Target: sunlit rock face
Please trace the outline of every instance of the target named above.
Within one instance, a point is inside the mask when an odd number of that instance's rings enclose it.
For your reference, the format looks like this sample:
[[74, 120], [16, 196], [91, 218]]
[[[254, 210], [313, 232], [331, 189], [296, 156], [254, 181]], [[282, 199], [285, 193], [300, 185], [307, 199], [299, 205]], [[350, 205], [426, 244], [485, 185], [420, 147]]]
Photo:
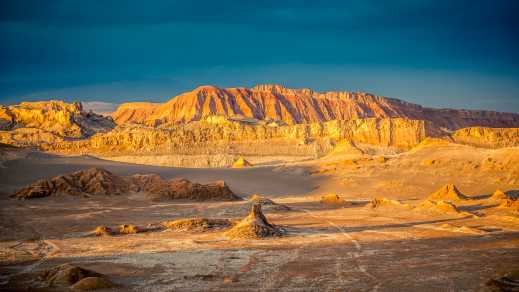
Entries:
[[466, 128], [455, 131], [451, 136], [455, 142], [465, 144], [481, 147], [497, 148], [502, 147], [512, 147], [519, 146], [519, 128], [494, 128], [474, 127]]
[[111, 130], [115, 125], [112, 119], [89, 112], [84, 112], [81, 103], [66, 103], [62, 101], [44, 101], [40, 102], [23, 102], [19, 104], [10, 106], [0, 106], [0, 142], [8, 144], [21, 145], [37, 144], [39, 142], [57, 142], [61, 141], [65, 138], [85, 138], [99, 132], [105, 132]]
[[263, 120], [281, 121], [290, 125], [295, 124], [323, 122], [333, 120], [344, 120], [374, 118], [388, 118], [397, 117], [411, 119], [427, 120], [433, 122], [435, 126], [453, 130], [470, 126], [519, 127], [519, 114], [462, 110], [425, 108], [419, 105], [406, 102], [396, 99], [377, 96], [368, 93], [352, 92], [315, 92], [310, 89], [291, 89], [276, 85], [259, 85], [252, 88], [220, 88], [212, 86], [203, 86], [175, 97], [163, 104], [143, 103], [133, 103], [123, 104], [111, 115], [118, 124], [129, 123], [137, 123], [151, 126], [166, 125], [175, 123], [201, 120], [208, 116], [217, 115]]
[[42, 145], [43, 149], [58, 152], [108, 154], [106, 153], [124, 155], [137, 153], [160, 154], [182, 154], [253, 153], [259, 155], [312, 155], [318, 152], [324, 154], [331, 150], [338, 141], [346, 139], [361, 144], [384, 146], [404, 150], [409, 149], [417, 144], [427, 136], [427, 127], [425, 121], [397, 119], [368, 119], [344, 121], [332, 121], [323, 123], [301, 124], [286, 126], [276, 126], [229, 121], [218, 123], [203, 121], [177, 125], [166, 128], [159, 128], [140, 126], [120, 126], [108, 133], [94, 135], [89, 140], [67, 141]]

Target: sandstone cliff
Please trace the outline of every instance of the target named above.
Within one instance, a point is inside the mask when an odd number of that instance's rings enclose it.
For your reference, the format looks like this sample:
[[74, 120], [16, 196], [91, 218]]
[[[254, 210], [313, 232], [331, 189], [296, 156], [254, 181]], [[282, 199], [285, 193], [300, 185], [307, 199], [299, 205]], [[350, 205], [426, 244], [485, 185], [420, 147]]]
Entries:
[[259, 85], [252, 88], [220, 88], [212, 86], [203, 86], [175, 97], [163, 104], [137, 103], [123, 104], [112, 115], [115, 121], [119, 124], [131, 122], [150, 126], [167, 125], [181, 122], [196, 121], [212, 115], [222, 115], [228, 117], [246, 118], [260, 120], [282, 121], [288, 124], [314, 123], [335, 120], [344, 120], [374, 118], [391, 118], [396, 117], [431, 121], [435, 126], [454, 130], [460, 128], [472, 126], [505, 127], [519, 127], [519, 114], [467, 110], [437, 109], [428, 108], [396, 99], [383, 97], [365, 93], [339, 92], [315, 92], [310, 89], [290, 89], [277, 85]]
[[473, 127], [471, 128], [466, 128], [455, 131], [451, 136], [456, 143], [465, 144], [481, 147], [493, 148], [508, 147], [514, 147], [519, 146], [519, 128], [493, 128]]
[[174, 125], [168, 128], [159, 128], [140, 126], [120, 126], [108, 133], [96, 134], [87, 140], [75, 141], [66, 141], [42, 145], [43, 150], [66, 153], [79, 153], [120, 155], [149, 154], [186, 154], [191, 155], [202, 154], [267, 155], [321, 155], [330, 151], [337, 142], [345, 139], [354, 141], [356, 145], [372, 145], [390, 147], [401, 150], [406, 150], [416, 145], [428, 135], [428, 122], [395, 118], [393, 119], [368, 119], [292, 125], [290, 126], [256, 125], [233, 121], [214, 123], [213, 120]]
[[0, 141], [10, 144], [19, 145], [24, 145], [41, 142], [55, 142], [60, 141], [64, 138], [85, 138], [99, 132], [105, 132], [111, 130], [115, 125], [112, 119], [89, 112], [84, 112], [81, 103], [66, 103], [62, 101], [44, 101], [40, 102], [23, 102], [19, 104], [10, 106], [0, 106]]

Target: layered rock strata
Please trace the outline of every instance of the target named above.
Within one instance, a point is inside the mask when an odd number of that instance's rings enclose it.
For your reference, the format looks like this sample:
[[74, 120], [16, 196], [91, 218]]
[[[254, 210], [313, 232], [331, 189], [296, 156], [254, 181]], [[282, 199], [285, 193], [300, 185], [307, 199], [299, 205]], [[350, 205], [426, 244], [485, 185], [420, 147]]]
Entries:
[[332, 121], [324, 123], [304, 124], [285, 126], [251, 125], [239, 122], [229, 121], [217, 124], [205, 121], [176, 125], [168, 129], [139, 126], [121, 126], [108, 133], [98, 134], [87, 140], [62, 142], [42, 145], [42, 149], [55, 152], [68, 153], [85, 153], [102, 155], [108, 153], [112, 155], [145, 154], [184, 154], [189, 155], [206, 154], [263, 155], [322, 155], [330, 151], [337, 142], [345, 139], [353, 141], [358, 145], [362, 144], [391, 147], [401, 150], [407, 150], [416, 145], [427, 136], [430, 130], [426, 121], [396, 119], [373, 119], [342, 121]]
[[208, 116], [215, 115], [220, 115], [231, 118], [270, 121], [281, 121], [287, 124], [315, 123], [335, 120], [346, 120], [372, 118], [391, 118], [396, 117], [431, 121], [436, 127], [442, 127], [453, 130], [473, 126], [498, 127], [519, 127], [519, 114], [469, 110], [441, 109], [428, 108], [396, 99], [359, 92], [332, 91], [326, 92], [316, 92], [310, 89], [294, 89], [286, 88], [280, 85], [259, 85], [252, 88], [220, 88], [213, 86], [203, 86], [177, 96], [164, 104], [138, 103], [123, 104], [112, 115], [117, 124], [136, 123], [152, 126], [166, 125], [201, 120]]

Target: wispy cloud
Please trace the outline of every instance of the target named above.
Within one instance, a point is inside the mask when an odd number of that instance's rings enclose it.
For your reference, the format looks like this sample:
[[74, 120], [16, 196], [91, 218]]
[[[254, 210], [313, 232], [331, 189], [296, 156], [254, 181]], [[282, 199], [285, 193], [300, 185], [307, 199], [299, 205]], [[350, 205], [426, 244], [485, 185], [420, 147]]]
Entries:
[[92, 111], [96, 113], [103, 114], [107, 114], [112, 112], [115, 111], [119, 104], [100, 101], [85, 101], [87, 102], [82, 102], [84, 110], [88, 111]]

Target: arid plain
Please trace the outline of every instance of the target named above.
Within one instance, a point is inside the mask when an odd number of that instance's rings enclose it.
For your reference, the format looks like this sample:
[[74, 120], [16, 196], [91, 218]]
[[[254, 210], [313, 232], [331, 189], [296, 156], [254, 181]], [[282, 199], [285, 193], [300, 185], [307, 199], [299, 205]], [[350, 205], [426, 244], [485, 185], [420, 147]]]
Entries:
[[109, 117], [83, 111], [81, 105], [59, 102], [25, 103], [0, 108], [1, 167], [0, 172], [0, 290], [68, 291], [88, 289], [158, 291], [518, 291], [519, 282], [519, 114], [426, 108], [398, 100], [361, 93], [336, 92], [318, 93], [308, 89], [289, 89], [276, 85], [263, 85], [252, 88], [199, 87], [164, 104], [137, 103], [123, 104]]

